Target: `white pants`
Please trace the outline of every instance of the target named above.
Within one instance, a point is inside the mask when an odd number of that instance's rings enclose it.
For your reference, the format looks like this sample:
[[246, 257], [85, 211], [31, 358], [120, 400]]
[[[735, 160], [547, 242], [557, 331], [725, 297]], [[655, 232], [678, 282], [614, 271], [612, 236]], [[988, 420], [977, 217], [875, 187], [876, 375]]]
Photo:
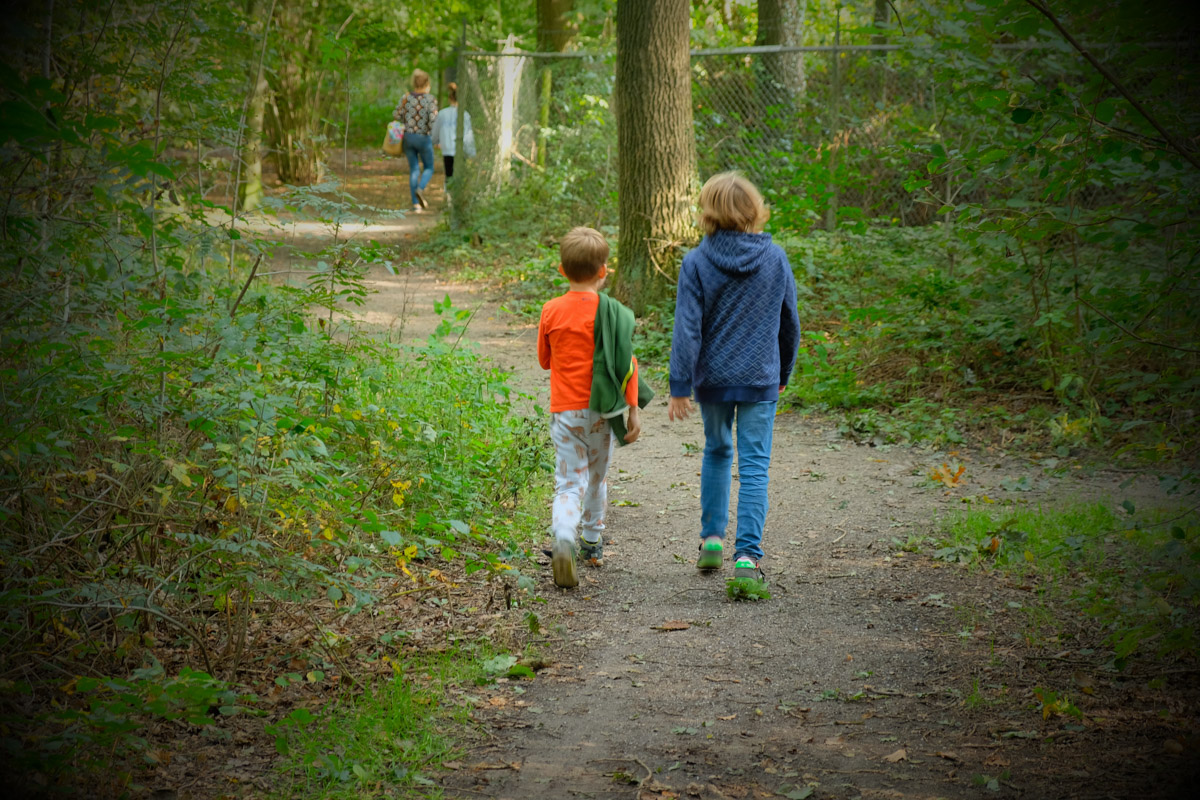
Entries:
[[615, 441], [610, 423], [596, 412], [586, 409], [552, 413], [550, 429], [556, 453], [555, 494], [552, 509], [552, 529], [556, 538], [574, 543], [577, 530], [582, 526], [582, 537], [589, 542], [600, 542], [604, 530], [607, 501], [607, 472]]

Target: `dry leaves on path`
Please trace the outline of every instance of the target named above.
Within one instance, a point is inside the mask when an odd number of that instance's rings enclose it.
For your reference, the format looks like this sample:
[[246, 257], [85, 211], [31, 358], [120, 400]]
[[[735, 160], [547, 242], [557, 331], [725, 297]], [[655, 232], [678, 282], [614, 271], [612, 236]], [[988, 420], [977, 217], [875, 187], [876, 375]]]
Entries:
[[687, 630], [692, 626], [688, 622], [681, 620], [670, 620], [652, 628], [652, 629], [666, 632]]

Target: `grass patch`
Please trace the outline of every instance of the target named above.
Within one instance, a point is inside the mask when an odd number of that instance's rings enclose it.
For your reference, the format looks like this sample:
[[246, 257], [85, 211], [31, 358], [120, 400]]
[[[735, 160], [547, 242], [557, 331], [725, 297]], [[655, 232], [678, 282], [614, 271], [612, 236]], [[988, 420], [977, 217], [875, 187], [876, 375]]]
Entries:
[[770, 599], [771, 595], [765, 582], [750, 578], [732, 578], [727, 581], [727, 593], [730, 599], [737, 601], [756, 601]]
[[1082, 504], [1059, 508], [971, 509], [946, 520], [943, 539], [933, 557], [976, 565], [990, 564], [1027, 582], [1037, 582], [1044, 588], [1045, 608], [1061, 620], [1061, 604], [1090, 616], [1104, 626], [1106, 643], [1112, 650], [1115, 667], [1122, 668], [1136, 655], [1195, 657], [1197, 653], [1197, 611], [1200, 606], [1200, 523], [1194, 510], [1181, 517], [1177, 512], [1158, 510], [1135, 514], [1132, 503], [1123, 504], [1130, 515], [1120, 515], [1104, 504]]
[[391, 790], [404, 790], [404, 796], [442, 797], [440, 789], [429, 776], [443, 763], [460, 755], [458, 742], [470, 724], [471, 700], [456, 705], [448, 701], [449, 689], [486, 680], [485, 657], [479, 653], [458, 650], [419, 657], [403, 663], [391, 662], [395, 675], [368, 688], [361, 695], [345, 697], [316, 713], [299, 708], [273, 727], [277, 748], [283, 757], [282, 778], [275, 797], [356, 798], [386, 794]]

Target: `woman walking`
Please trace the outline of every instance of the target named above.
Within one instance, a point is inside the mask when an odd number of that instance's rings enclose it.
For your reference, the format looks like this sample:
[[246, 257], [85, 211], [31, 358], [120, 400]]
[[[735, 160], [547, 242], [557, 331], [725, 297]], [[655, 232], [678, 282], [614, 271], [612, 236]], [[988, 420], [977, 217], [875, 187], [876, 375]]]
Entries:
[[418, 69], [412, 73], [411, 90], [401, 100], [394, 111], [393, 117], [404, 125], [403, 150], [410, 168], [409, 185], [413, 211], [418, 211], [428, 206], [422, 191], [428, 186], [433, 174], [433, 146], [432, 131], [438, 115], [437, 100], [430, 93], [430, 76], [422, 70]]
[[[448, 95], [450, 106], [440, 113], [435, 123], [433, 139], [435, 147], [440, 147], [447, 181], [453, 177], [456, 151], [456, 133], [458, 108], [456, 83], [451, 82], [448, 86]], [[463, 111], [463, 134], [464, 148], [468, 157], [474, 157], [476, 152], [470, 113]]]

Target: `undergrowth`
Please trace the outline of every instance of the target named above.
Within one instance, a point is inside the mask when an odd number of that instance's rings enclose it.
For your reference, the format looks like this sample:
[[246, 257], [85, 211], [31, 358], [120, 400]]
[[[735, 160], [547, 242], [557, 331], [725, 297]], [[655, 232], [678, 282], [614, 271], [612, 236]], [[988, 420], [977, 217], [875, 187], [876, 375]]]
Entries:
[[281, 757], [280, 779], [273, 795], [282, 798], [360, 798], [373, 787], [388, 786], [428, 796], [441, 796], [430, 776], [460, 753], [461, 733], [471, 726], [471, 710], [475, 699], [463, 689], [486, 678], [484, 664], [488, 649], [468, 647], [391, 663], [394, 675], [355, 694], [348, 693], [316, 714], [300, 707], [269, 728]]
[[1103, 504], [967, 510], [944, 521], [944, 538], [932, 555], [939, 559], [999, 569], [1014, 576], [1015, 580], [1040, 587], [1042, 608], [1060, 625], [1065, 613], [1083, 613], [1104, 628], [1104, 644], [1111, 650], [1114, 667], [1121, 668], [1137, 657], [1194, 659], [1200, 652], [1197, 621], [1200, 608], [1200, 523], [1194, 509], [1181, 515], [1178, 511], [1138, 512], [1127, 500], [1121, 513]]

